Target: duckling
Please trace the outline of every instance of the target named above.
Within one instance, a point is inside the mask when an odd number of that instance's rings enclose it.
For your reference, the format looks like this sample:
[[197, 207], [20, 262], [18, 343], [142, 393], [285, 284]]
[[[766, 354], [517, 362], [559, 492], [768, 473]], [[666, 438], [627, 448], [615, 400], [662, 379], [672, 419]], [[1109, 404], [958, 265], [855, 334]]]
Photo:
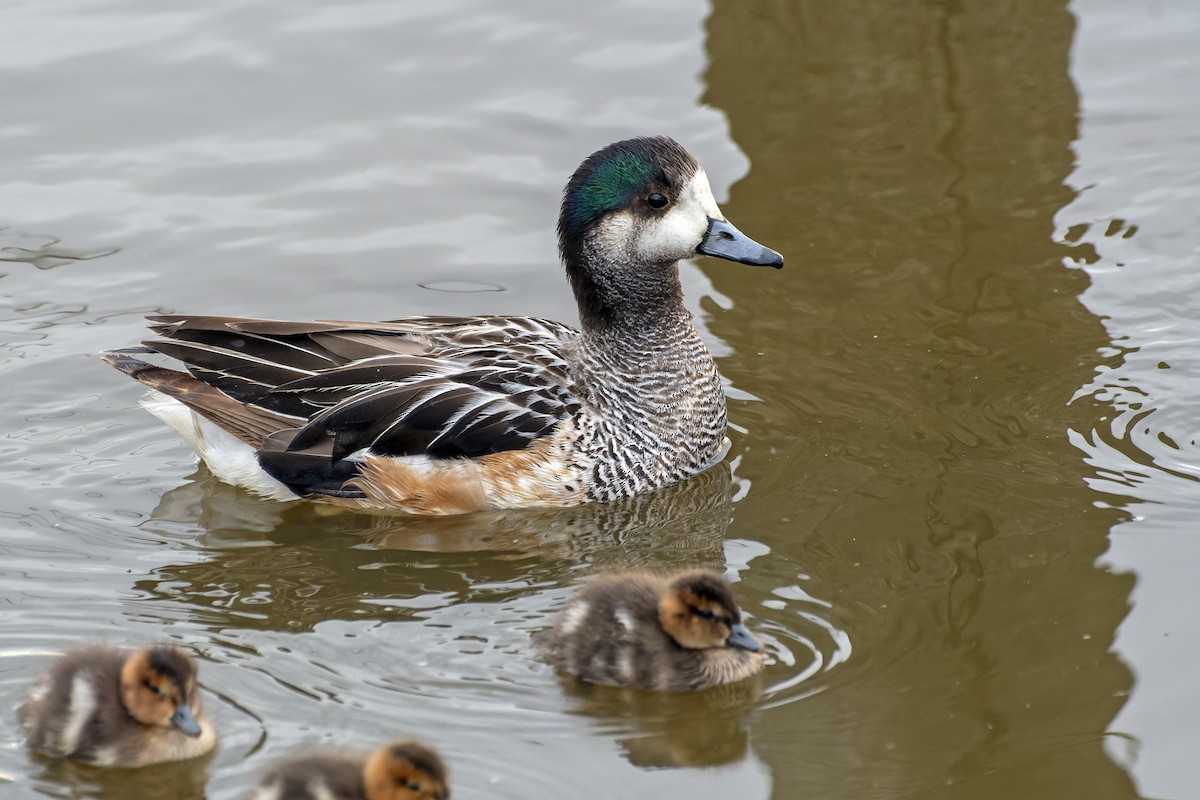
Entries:
[[[693, 155], [667, 136], [618, 141], [592, 154], [575, 170], [564, 191], [558, 223], [559, 250], [580, 312], [580, 330], [546, 319], [513, 316], [411, 317], [385, 322], [294, 322], [221, 316], [161, 315], [148, 318], [157, 339], [103, 354], [106, 361], [151, 389], [142, 406], [176, 430], [219, 479], [274, 500], [314, 499], [346, 507], [437, 514], [532, 506], [571, 506], [639, 495], [688, 478], [720, 461], [727, 452], [725, 395], [719, 373], [682, 299], [678, 262], [701, 254], [749, 265], [783, 267], [782, 256], [750, 239], [726, 220], [715, 202], [706, 174]], [[143, 354], [157, 354], [183, 362], [184, 370], [152, 365]]]
[[447, 800], [450, 795], [448, 773], [438, 754], [431, 748], [415, 741], [400, 741], [387, 744], [368, 756], [317, 752], [298, 757], [278, 764], [267, 771], [247, 800]]
[[104, 646], [88, 646], [69, 651], [53, 662], [45, 676], [33, 686], [18, 714], [33, 749], [51, 757], [68, 758], [95, 765], [131, 767], [196, 757], [210, 751], [216, 743], [216, 732], [201, 710], [193, 661], [181, 648], [167, 645], [151, 645], [135, 651], [124, 651]]
[[580, 590], [550, 629], [539, 636], [551, 663], [587, 682], [609, 685], [671, 691], [697, 690], [741, 680], [762, 670], [764, 657], [758, 642], [743, 625], [741, 613], [726, 579], [708, 570], [694, 570], [670, 576], [639, 572], [613, 574], [595, 579]]

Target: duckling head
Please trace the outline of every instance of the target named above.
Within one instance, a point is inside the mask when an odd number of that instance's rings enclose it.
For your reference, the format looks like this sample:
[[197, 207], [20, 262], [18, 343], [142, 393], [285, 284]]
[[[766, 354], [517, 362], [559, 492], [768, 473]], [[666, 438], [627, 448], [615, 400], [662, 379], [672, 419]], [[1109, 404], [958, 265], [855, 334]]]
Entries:
[[668, 136], [633, 138], [614, 143], [589, 156], [573, 174], [564, 191], [558, 226], [560, 250], [586, 327], [589, 322], [604, 321], [625, 310], [678, 299], [678, 280], [664, 280], [664, 270], [674, 270], [677, 261], [702, 254], [751, 265], [783, 267], [782, 256], [750, 239], [727, 221], [718, 207], [703, 168], [689, 152]]
[[659, 620], [662, 627], [680, 646], [691, 649], [706, 649], [722, 647], [731, 647], [753, 652], [760, 651], [760, 645], [743, 625], [740, 610], [726, 581], [716, 574], [704, 571], [684, 573], [671, 582], [659, 603]]
[[386, 745], [375, 752], [368, 760], [364, 769], [365, 792], [367, 800], [446, 800], [450, 797], [448, 774], [443, 762], [435, 751], [419, 742], [403, 741]]
[[172, 646], [161, 645], [147, 647], [132, 653], [126, 660], [122, 668], [120, 690], [122, 702], [130, 715], [141, 724], [162, 727], [174, 727], [189, 737], [199, 737], [203, 730], [195, 717], [200, 703], [195, 683], [196, 671], [191, 658], [180, 649]]

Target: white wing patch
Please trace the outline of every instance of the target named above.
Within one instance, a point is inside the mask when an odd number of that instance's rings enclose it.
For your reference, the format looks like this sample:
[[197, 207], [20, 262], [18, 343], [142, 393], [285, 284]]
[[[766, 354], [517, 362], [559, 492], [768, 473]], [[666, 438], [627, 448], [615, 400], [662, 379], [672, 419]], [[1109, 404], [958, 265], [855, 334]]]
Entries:
[[307, 782], [306, 787], [313, 800], [338, 800], [323, 777], [317, 777]]
[[273, 782], [266, 785], [260, 785], [247, 800], [281, 800], [282, 785], [278, 782]]
[[30, 707], [39, 703], [47, 696], [49, 689], [49, 681], [43, 680], [36, 684], [29, 692], [27, 696], [27, 704]]
[[622, 648], [619, 655], [617, 667], [620, 677], [624, 683], [628, 684], [633, 682], [635, 675], [634, 673], [632, 651], [628, 648]]
[[635, 621], [629, 610], [624, 606], [619, 606], [615, 612], [615, 619], [628, 633], [633, 633], [637, 626]]
[[119, 756], [117, 748], [113, 747], [105, 747], [97, 750], [92, 758], [92, 762], [100, 766], [112, 766], [117, 764]]
[[581, 625], [588, 612], [590, 606], [588, 602], [584, 601], [570, 605], [563, 613], [562, 617], [561, 630], [563, 634], [573, 634]]
[[84, 729], [97, 706], [96, 692], [91, 679], [91, 673], [81, 672], [73, 678], [70, 690], [70, 699], [66, 714], [67, 718], [61, 733], [59, 745], [62, 752], [68, 754], [75, 752], [79, 745]]

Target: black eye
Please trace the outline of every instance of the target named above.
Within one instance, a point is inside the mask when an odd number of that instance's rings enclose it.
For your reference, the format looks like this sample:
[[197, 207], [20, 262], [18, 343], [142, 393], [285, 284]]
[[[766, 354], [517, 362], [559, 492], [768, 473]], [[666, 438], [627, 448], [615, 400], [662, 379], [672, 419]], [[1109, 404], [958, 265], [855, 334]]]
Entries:
[[155, 685], [148, 681], [144, 681], [144, 686], [152, 692], [153, 694], [158, 695], [160, 694], [160, 689]]
[[656, 210], [661, 209], [667, 206], [669, 202], [667, 197], [659, 193], [651, 193], [646, 199], [647, 205]]
[[714, 615], [712, 611], [705, 609], [697, 609], [696, 612], [699, 617], [706, 619], [713, 619]]

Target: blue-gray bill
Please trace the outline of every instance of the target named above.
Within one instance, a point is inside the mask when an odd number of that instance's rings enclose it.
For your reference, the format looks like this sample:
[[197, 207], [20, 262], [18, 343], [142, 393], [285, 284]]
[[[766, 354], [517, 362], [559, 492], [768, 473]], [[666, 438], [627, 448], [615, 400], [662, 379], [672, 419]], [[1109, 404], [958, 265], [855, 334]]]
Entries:
[[731, 632], [725, 641], [725, 645], [746, 650], [752, 652], [758, 652], [760, 649], [760, 645], [757, 641], [742, 624], [735, 624], [731, 626]]
[[728, 221], [710, 218], [708, 228], [701, 242], [696, 249], [697, 253], [725, 259], [749, 265], [770, 266], [778, 269], [783, 267], [783, 257], [777, 252], [765, 247], [746, 236]]
[[170, 720], [170, 724], [178, 729], [187, 736], [195, 738], [200, 736], [202, 731], [189, 706], [185, 704], [179, 704], [176, 709]]

